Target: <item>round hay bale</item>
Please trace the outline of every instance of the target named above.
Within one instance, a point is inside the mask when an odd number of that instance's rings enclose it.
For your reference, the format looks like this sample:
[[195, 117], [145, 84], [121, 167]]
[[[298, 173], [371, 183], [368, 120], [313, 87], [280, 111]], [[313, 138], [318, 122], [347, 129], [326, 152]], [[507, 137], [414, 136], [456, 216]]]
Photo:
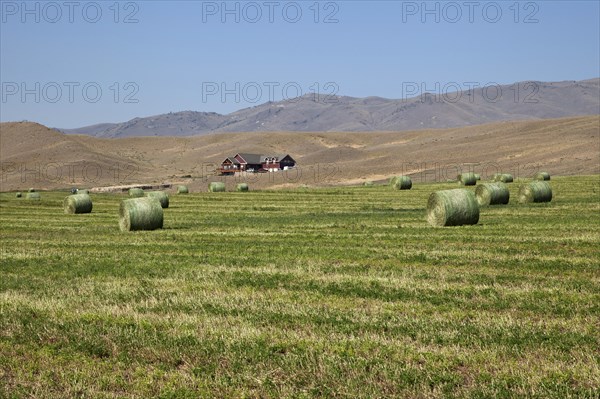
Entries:
[[480, 185], [478, 185], [475, 191], [475, 195], [478, 203], [481, 206], [504, 204], [508, 204], [510, 197], [510, 193], [507, 186], [504, 183], [498, 182], [494, 183], [487, 183]]
[[33, 193], [31, 192], [35, 192], [37, 191], [33, 188], [29, 188], [28, 191], [28, 192]]
[[552, 190], [550, 184], [545, 181], [533, 181], [520, 187], [518, 197], [518, 203], [545, 202], [550, 202], [552, 199]]
[[177, 193], [180, 194], [188, 194], [189, 192], [189, 190], [187, 186], [183, 185], [179, 185], [177, 189]]
[[247, 183], [238, 183], [236, 187], [236, 191], [241, 192], [245, 192], [249, 191], [249, 187]]
[[495, 182], [510, 183], [514, 181], [513, 178], [514, 177], [510, 174], [506, 174], [498, 173], [494, 175], [493, 180]]
[[476, 185], [477, 179], [475, 175], [475, 173], [470, 172], [468, 173], [463, 173], [458, 175], [457, 178], [458, 181], [461, 185], [468, 186]]
[[73, 188], [70, 190], [71, 194], [77, 194], [78, 190], [77, 188]]
[[225, 183], [221, 182], [210, 182], [208, 188], [209, 188], [209, 192], [225, 192]]
[[77, 189], [76, 194], [88, 194], [89, 196], [89, 190], [85, 189]]
[[371, 181], [365, 181], [363, 184], [363, 186], [370, 187], [374, 186], [374, 183]]
[[16, 198], [22, 198], [22, 194], [21, 192], [17, 192], [15, 195]]
[[144, 190], [143, 190], [140, 188], [130, 188], [128, 191], [130, 197], [135, 198], [144, 197]]
[[37, 201], [41, 200], [41, 196], [40, 193], [36, 192], [28, 192], [26, 196], [26, 199], [30, 200], [34, 200]]
[[159, 201], [163, 209], [169, 207], [169, 198], [167, 194], [163, 191], [151, 191], [146, 193], [146, 197], [153, 198]]
[[550, 179], [550, 177], [549, 173], [545, 172], [539, 172], [534, 176], [534, 180], [547, 181], [551, 180]]
[[63, 202], [63, 206], [65, 214], [73, 214], [92, 213], [92, 200], [88, 194], [73, 194], [75, 195], [70, 195], [64, 198]]
[[479, 206], [473, 192], [466, 189], [452, 189], [433, 192], [429, 197], [427, 205], [427, 220], [431, 225], [436, 227], [449, 226], [472, 225], [477, 224], [479, 220]]
[[119, 226], [121, 231], [148, 230], [153, 230], [163, 228], [163, 210], [159, 201], [153, 198], [147, 197], [122, 200], [119, 210]]
[[390, 185], [391, 183], [392, 188], [399, 190], [410, 190], [412, 187], [412, 181], [410, 177], [406, 176], [396, 176], [390, 180]]
[[480, 174], [474, 174], [477, 181], [480, 181], [481, 179], [481, 178]]

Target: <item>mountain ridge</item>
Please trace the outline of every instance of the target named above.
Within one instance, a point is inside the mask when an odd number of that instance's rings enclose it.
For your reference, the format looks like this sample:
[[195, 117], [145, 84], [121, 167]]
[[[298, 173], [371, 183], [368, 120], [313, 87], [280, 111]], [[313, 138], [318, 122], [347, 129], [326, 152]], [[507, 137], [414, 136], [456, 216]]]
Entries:
[[503, 121], [549, 119], [600, 114], [600, 78], [577, 81], [547, 82], [536, 81], [520, 82], [509, 85], [490, 86], [448, 93], [426, 93], [407, 99], [390, 99], [374, 96], [361, 98], [346, 96], [331, 96], [308, 94], [294, 99], [265, 103], [226, 114], [188, 110], [135, 118], [121, 123], [102, 123], [74, 129], [56, 129], [67, 134], [82, 134], [106, 138], [150, 136], [176, 136], [181, 137], [226, 132], [258, 132], [281, 131], [312, 132], [318, 131], [333, 132], [405, 131], [410, 130], [463, 127]]

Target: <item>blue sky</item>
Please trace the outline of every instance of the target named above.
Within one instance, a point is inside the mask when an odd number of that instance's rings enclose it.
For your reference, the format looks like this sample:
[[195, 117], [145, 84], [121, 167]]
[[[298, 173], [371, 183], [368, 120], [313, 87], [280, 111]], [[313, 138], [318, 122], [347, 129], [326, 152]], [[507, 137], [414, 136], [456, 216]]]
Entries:
[[53, 127], [77, 127], [103, 122], [122, 122], [134, 117], [186, 110], [226, 113], [265, 102], [318, 91], [360, 97], [372, 96], [403, 98], [407, 84], [417, 84], [430, 92], [449, 83], [482, 85], [532, 80], [551, 81], [588, 79], [600, 76], [600, 7], [597, 1], [480, 2], [332, 1], [267, 1], [245, 2], [199, 1], [73, 2], [71, 7], [62, 2], [9, 1], [1, 0], [0, 71], [2, 86], [0, 121], [31, 120]]

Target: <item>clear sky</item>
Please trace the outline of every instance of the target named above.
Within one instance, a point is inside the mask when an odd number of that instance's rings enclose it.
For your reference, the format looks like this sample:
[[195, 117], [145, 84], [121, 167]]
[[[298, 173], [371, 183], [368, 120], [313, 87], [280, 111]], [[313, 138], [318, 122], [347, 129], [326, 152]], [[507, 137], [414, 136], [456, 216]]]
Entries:
[[589, 79], [600, 76], [600, 7], [598, 1], [483, 1], [432, 2], [388, 1], [260, 1], [252, 2], [194, 1], [72, 2], [9, 1], [1, 0], [0, 70], [2, 86], [0, 121], [31, 120], [53, 127], [71, 128], [104, 122], [122, 122], [135, 117], [187, 110], [226, 113], [265, 102], [315, 92], [361, 97], [372, 96], [404, 98], [409, 83], [431, 92], [450, 83], [468, 88], [469, 84], [510, 83], [529, 80], [552, 81]]

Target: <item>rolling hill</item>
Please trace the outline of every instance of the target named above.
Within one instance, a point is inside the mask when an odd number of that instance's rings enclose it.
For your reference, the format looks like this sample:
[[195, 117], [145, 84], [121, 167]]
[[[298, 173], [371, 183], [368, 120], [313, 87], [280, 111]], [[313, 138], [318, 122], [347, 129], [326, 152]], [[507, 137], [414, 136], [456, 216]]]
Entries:
[[[527, 177], [541, 168], [555, 175], [600, 174], [600, 116], [579, 117], [532, 121], [504, 122], [469, 127], [393, 132], [324, 133], [300, 132], [229, 133], [188, 137], [143, 137], [114, 139], [98, 138], [82, 135], [66, 135], [38, 124], [25, 122], [0, 124], [1, 191], [24, 189], [33, 186], [42, 189], [72, 187], [95, 187], [143, 183], [184, 182], [196, 190], [206, 190], [206, 182], [212, 179], [215, 166], [225, 158], [238, 152], [289, 153], [298, 161], [298, 168], [294, 172], [254, 175], [247, 177], [252, 187], [284, 187], [305, 184], [313, 186], [340, 184], [359, 184], [366, 180], [381, 181], [394, 174], [410, 174], [414, 181], [443, 181], [454, 178], [459, 170], [467, 170], [469, 163], [476, 163], [475, 169], [485, 177], [501, 170], [512, 173], [517, 177]], [[236, 178], [230, 177], [225, 180], [230, 186], [236, 183]]]

